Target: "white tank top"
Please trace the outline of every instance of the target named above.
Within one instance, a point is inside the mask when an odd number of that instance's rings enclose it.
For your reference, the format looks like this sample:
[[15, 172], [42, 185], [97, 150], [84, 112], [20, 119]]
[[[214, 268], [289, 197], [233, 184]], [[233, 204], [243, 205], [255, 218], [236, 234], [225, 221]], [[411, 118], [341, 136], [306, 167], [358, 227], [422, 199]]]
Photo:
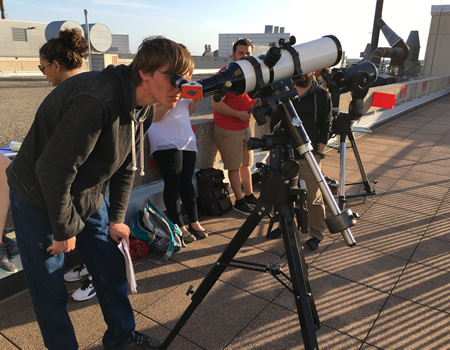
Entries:
[[148, 131], [148, 135], [150, 147], [150, 154], [152, 154], [156, 151], [161, 150], [173, 149], [193, 151], [197, 152], [196, 138], [191, 125], [189, 117], [189, 107], [191, 100], [189, 99], [180, 99], [173, 110], [171, 110], [159, 121], [154, 121]]

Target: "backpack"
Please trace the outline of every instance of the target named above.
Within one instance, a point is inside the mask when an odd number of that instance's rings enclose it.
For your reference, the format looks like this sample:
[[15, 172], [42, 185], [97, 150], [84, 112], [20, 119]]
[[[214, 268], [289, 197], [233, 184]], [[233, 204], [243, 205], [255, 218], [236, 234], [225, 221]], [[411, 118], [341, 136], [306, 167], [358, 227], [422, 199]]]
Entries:
[[200, 169], [196, 174], [199, 196], [197, 199], [198, 210], [207, 215], [216, 216], [220, 216], [228, 212], [232, 209], [232, 205], [228, 190], [228, 183], [223, 183], [224, 175], [223, 170], [212, 168]]
[[155, 251], [164, 253], [164, 257], [158, 262], [161, 264], [168, 260], [174, 252], [178, 252], [182, 246], [182, 233], [178, 226], [174, 224], [155, 206], [148, 200], [147, 200], [143, 210], [139, 210], [132, 219], [130, 227], [133, 235], [137, 238], [147, 243]]
[[132, 261], [138, 260], [148, 255], [151, 249], [149, 245], [145, 242], [139, 239], [132, 235], [130, 235], [129, 240], [129, 248], [130, 256]]

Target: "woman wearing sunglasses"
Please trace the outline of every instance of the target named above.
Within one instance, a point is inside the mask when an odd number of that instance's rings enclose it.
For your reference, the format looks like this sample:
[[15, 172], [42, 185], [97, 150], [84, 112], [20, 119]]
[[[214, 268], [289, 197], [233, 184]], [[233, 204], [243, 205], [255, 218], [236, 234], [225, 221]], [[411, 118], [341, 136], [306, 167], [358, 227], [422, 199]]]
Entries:
[[44, 74], [53, 86], [57, 86], [65, 80], [78, 73], [78, 69], [81, 67], [84, 58], [88, 57], [88, 43], [79, 30], [75, 28], [60, 31], [58, 38], [51, 39], [40, 48], [39, 55], [40, 64], [38, 66], [39, 70]]

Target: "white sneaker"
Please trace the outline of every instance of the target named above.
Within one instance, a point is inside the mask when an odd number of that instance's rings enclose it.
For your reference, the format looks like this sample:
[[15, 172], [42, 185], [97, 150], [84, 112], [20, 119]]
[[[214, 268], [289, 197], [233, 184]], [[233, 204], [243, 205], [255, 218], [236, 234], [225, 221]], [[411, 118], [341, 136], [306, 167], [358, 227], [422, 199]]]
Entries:
[[87, 277], [89, 278], [86, 278], [81, 287], [75, 291], [72, 295], [72, 298], [76, 301], [82, 301], [90, 299], [96, 295], [96, 292], [94, 287], [92, 283], [91, 276]]
[[89, 273], [87, 269], [84, 264], [81, 264], [72, 271], [70, 271], [64, 274], [64, 280], [68, 282], [72, 282], [81, 280], [84, 276], [85, 277], [89, 275]]

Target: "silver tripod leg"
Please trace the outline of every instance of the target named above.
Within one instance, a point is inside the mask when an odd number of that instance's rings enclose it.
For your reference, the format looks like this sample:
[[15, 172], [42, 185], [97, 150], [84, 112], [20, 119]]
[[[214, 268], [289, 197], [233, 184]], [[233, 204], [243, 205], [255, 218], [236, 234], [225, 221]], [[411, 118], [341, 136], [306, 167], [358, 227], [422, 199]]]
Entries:
[[345, 136], [343, 140], [341, 134], [340, 137], [340, 143], [341, 141], [340, 150], [340, 175], [339, 179], [340, 185], [340, 191], [341, 195], [339, 198], [339, 206], [342, 210], [344, 208], [345, 198], [345, 171], [346, 143]]

